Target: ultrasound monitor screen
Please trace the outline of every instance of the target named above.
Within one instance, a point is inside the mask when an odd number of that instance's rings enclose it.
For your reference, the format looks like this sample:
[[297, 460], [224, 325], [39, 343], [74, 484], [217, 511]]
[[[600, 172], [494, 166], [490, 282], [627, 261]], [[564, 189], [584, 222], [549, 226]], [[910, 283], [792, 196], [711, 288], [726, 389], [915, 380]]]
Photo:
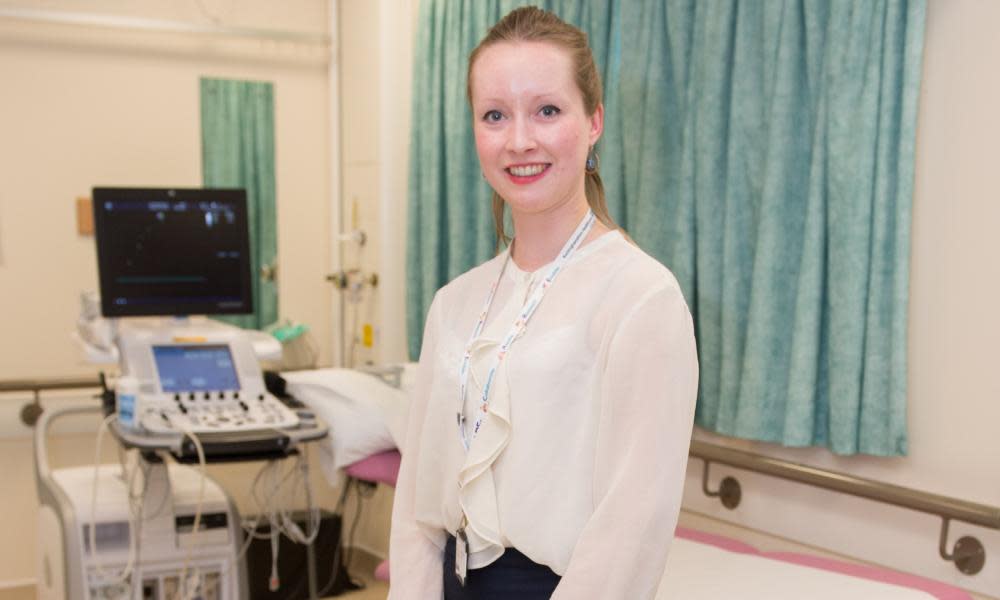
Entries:
[[249, 242], [245, 191], [234, 189], [166, 189], [94, 188], [93, 198], [102, 306], [104, 316], [223, 314], [251, 313], [253, 309], [250, 269]]
[[240, 390], [239, 380], [228, 345], [194, 345], [188, 346], [164, 345], [153, 347], [154, 358], [163, 392], [175, 393], [186, 392], [233, 391]]

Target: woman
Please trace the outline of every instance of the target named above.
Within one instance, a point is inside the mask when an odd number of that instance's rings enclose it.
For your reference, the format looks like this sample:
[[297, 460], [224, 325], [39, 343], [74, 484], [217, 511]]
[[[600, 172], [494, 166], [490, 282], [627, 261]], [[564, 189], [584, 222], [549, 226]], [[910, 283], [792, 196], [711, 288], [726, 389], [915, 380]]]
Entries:
[[593, 147], [604, 129], [600, 81], [584, 34], [539, 8], [520, 8], [495, 25], [469, 58], [468, 87], [478, 155], [484, 177], [493, 188], [497, 233], [504, 241], [503, 208], [509, 208], [515, 235], [506, 251], [454, 280], [437, 293], [429, 312], [394, 507], [391, 540], [391, 599], [642, 599], [655, 597], [679, 511], [697, 384], [697, 365], [691, 318], [676, 281], [667, 269], [626, 240], [608, 215]]

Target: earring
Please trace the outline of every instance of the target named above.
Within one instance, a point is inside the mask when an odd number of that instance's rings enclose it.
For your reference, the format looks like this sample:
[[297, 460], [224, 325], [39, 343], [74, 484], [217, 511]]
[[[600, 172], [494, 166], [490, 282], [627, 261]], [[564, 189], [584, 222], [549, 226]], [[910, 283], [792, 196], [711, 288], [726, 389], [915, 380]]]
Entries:
[[589, 152], [585, 163], [585, 169], [587, 173], [594, 173], [598, 170], [600, 162], [599, 160], [599, 156], [596, 150], [592, 147]]

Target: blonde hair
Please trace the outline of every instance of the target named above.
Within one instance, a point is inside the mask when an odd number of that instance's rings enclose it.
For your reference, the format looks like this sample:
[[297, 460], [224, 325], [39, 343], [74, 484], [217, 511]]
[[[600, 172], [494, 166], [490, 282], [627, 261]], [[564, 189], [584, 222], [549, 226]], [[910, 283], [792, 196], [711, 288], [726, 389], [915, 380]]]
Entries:
[[[568, 52], [575, 71], [575, 81], [582, 95], [584, 108], [587, 116], [592, 116], [597, 110], [602, 98], [602, 83], [585, 33], [563, 21], [553, 13], [531, 6], [514, 9], [494, 25], [469, 56], [467, 75], [467, 96], [471, 107], [472, 101], [472, 68], [479, 55], [485, 48], [501, 42], [544, 42], [549, 43]], [[608, 211], [603, 183], [596, 169], [585, 171], [585, 195], [589, 206], [599, 220], [611, 229], [618, 229]], [[504, 227], [504, 199], [494, 191], [492, 197], [492, 208], [498, 244], [508, 245], [510, 241]]]

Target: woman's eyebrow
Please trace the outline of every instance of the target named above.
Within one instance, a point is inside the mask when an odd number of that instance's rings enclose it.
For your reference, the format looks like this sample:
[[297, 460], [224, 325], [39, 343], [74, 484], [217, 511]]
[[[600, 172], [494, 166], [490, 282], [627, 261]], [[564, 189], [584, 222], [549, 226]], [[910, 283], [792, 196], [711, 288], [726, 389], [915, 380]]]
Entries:
[[504, 104], [505, 102], [501, 99], [493, 97], [487, 97], [483, 98], [479, 98], [475, 99], [473, 103], [474, 105], [491, 104]]
[[[542, 102], [561, 103], [566, 99], [557, 92], [552, 92], [545, 92], [531, 95], [528, 100], [528, 104], [533, 104]], [[509, 103], [509, 98], [495, 97], [491, 96], [473, 100], [473, 107], [488, 104], [496, 104], [505, 105]]]

